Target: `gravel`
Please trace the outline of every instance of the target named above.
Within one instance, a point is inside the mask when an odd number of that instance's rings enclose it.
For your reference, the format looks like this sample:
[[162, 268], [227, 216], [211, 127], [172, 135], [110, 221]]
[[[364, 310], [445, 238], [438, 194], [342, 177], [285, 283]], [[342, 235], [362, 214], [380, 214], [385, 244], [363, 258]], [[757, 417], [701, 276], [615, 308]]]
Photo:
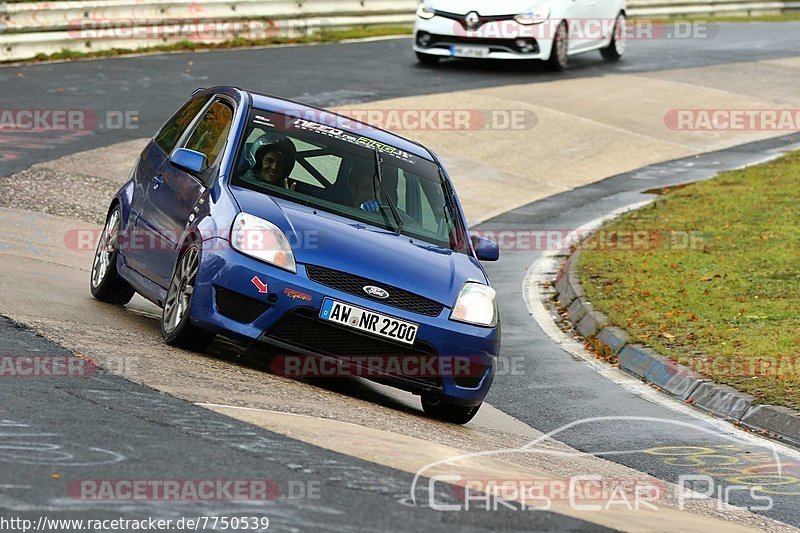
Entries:
[[133, 164], [147, 141], [140, 139], [68, 156], [49, 162], [37, 164], [17, 174], [0, 178], [0, 207], [22, 209], [75, 219], [90, 223], [103, 224], [110, 199], [127, 179]]

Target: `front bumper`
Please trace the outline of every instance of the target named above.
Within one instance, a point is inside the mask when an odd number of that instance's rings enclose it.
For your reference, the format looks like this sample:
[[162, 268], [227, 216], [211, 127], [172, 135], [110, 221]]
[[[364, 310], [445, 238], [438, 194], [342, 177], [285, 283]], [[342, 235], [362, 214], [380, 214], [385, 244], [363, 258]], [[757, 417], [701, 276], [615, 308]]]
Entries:
[[457, 21], [438, 16], [428, 20], [418, 19], [414, 31], [414, 48], [415, 52], [442, 57], [454, 57], [453, 46], [470, 46], [488, 49], [487, 59], [523, 60], [546, 59], [550, 56], [552, 45], [548, 23], [537, 25], [522, 25], [513, 20], [507, 20], [489, 23], [478, 30], [470, 32], [465, 31]]
[[[299, 353], [332, 357], [350, 358], [371, 355], [386, 357], [435, 356], [440, 363], [438, 376], [406, 376], [394, 374], [369, 379], [390, 382], [397, 387], [417, 393], [444, 396], [451, 402], [464, 405], [476, 405], [483, 400], [492, 383], [499, 346], [499, 328], [483, 328], [449, 320], [450, 308], [445, 306], [438, 316], [427, 316], [386, 305], [378, 301], [337, 290], [309, 279], [304, 264], [298, 264], [297, 274], [276, 268], [233, 250], [225, 239], [214, 238], [204, 242], [191, 310], [191, 321], [198, 326], [245, 342], [260, 341]], [[324, 298], [331, 298], [420, 325], [414, 346], [407, 346], [336, 325], [317, 318]], [[455, 359], [469, 363], [469, 375], [455, 375], [451, 370]], [[267, 286], [267, 292], [261, 294], [253, 281], [255, 276]]]

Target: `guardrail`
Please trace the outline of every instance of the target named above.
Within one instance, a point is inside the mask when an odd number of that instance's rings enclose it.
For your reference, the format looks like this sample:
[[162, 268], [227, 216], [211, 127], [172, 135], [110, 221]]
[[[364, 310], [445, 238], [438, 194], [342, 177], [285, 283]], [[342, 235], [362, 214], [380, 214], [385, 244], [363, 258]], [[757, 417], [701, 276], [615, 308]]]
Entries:
[[[41, 54], [49, 55], [63, 51], [86, 52], [120, 49], [138, 49], [173, 43], [181, 40], [205, 43], [216, 43], [236, 39], [255, 40], [273, 37], [296, 37], [337, 29], [384, 26], [412, 26], [417, 0], [182, 0], [167, 2], [163, 0], [83, 0], [77, 1], [8, 3], [0, 5], [0, 61], [26, 60]], [[629, 16], [655, 17], [715, 14], [747, 15], [752, 14], [772, 14], [800, 8], [800, 0], [784, 1], [720, 0], [632, 0], [629, 4]]]
[[650, 17], [684, 16], [705, 15], [748, 16], [778, 14], [800, 9], [800, 1], [716, 0], [703, 1], [699, 0], [633, 0], [628, 2], [630, 16]]
[[309, 0], [305, 1], [275, 0], [221, 0], [202, 1], [178, 0], [167, 3], [163, 0], [88, 0], [5, 4], [0, 7], [0, 61], [28, 60], [39, 54], [52, 54], [67, 50], [75, 52], [90, 52], [114, 49], [136, 49], [187, 41], [212, 44], [237, 39], [254, 40], [282, 37], [292, 38], [332, 30], [359, 27], [394, 26], [409, 26], [413, 24], [417, 0]]

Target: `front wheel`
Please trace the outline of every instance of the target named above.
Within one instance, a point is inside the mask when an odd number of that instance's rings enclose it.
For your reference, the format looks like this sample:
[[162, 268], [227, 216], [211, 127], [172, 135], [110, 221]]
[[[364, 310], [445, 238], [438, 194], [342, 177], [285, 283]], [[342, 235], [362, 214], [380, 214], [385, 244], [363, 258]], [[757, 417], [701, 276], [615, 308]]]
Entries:
[[443, 421], [462, 425], [467, 423], [472, 420], [480, 408], [481, 404], [474, 406], [465, 406], [448, 403], [441, 399], [422, 396], [422, 406], [425, 413], [429, 416]]
[[191, 303], [200, 262], [200, 250], [198, 244], [192, 244], [181, 254], [171, 280], [162, 314], [161, 325], [161, 332], [166, 344], [196, 351], [202, 351], [206, 349], [216, 336], [191, 324], [190, 315]]
[[547, 61], [548, 67], [555, 71], [562, 71], [566, 69], [568, 61], [568, 34], [566, 21], [562, 21], [559, 25], [554, 35], [550, 56]]
[[119, 253], [119, 239], [121, 228], [121, 218], [119, 206], [115, 206], [109, 214], [98, 244], [92, 267], [90, 288], [93, 296], [100, 301], [118, 305], [125, 305], [131, 300], [134, 294], [134, 290], [119, 274], [116, 266]]
[[613, 31], [611, 41], [608, 46], [600, 50], [602, 57], [606, 60], [612, 62], [618, 61], [622, 57], [626, 50], [627, 45], [626, 38], [626, 16], [621, 12], [617, 17]]

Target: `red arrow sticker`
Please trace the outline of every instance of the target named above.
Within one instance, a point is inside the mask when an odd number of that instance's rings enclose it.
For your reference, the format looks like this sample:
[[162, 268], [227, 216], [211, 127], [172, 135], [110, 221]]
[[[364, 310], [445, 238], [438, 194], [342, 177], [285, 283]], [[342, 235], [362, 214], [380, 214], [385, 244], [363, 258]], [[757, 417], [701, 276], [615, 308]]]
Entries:
[[261, 293], [267, 293], [268, 291], [268, 285], [260, 280], [258, 276], [254, 276], [251, 281], [257, 288], [260, 294]]

